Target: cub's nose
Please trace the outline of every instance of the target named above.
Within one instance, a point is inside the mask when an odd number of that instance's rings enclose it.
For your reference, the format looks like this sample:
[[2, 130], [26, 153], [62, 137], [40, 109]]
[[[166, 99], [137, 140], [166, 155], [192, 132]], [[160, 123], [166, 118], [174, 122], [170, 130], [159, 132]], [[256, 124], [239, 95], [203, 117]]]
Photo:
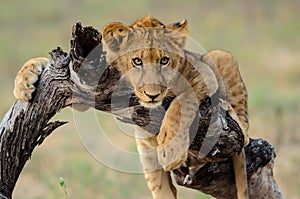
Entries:
[[160, 93], [155, 95], [151, 94], [148, 94], [145, 90], [144, 93], [147, 97], [148, 96], [153, 102], [160, 94]]
[[165, 92], [167, 88], [166, 87], [159, 84], [154, 84], [155, 83], [151, 84], [146, 84], [139, 88], [141, 89], [139, 89], [144, 95], [144, 96], [152, 100], [153, 101], [161, 101], [164, 96]]

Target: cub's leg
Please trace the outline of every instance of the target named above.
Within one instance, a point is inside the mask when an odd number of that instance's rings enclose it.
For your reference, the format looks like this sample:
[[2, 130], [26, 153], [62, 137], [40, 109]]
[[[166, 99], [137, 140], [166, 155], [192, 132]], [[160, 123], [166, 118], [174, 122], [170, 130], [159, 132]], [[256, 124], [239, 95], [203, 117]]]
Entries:
[[[235, 121], [237, 121], [242, 130], [244, 137], [244, 147], [249, 143], [249, 138], [247, 133], [249, 125], [248, 116], [248, 97], [246, 88], [239, 71], [238, 64], [236, 60], [230, 53], [224, 51], [216, 50], [208, 53], [207, 58], [208, 62], [211, 59], [217, 67], [222, 80], [224, 84], [226, 95], [226, 101], [230, 104], [227, 104], [228, 109], [229, 113]], [[234, 168], [236, 184], [238, 199], [248, 199], [248, 185], [247, 180], [246, 165], [245, 154], [244, 149], [238, 154], [234, 154], [232, 157]]]
[[[15, 81], [14, 94], [17, 99], [24, 101], [28, 101], [32, 98], [32, 94], [36, 89], [34, 85], [37, 81], [42, 72], [46, 66], [49, 60], [46, 58], [39, 57], [41, 58], [34, 58], [29, 60], [25, 63], [17, 74]], [[89, 107], [85, 105], [81, 104], [72, 104], [72, 108], [79, 111], [85, 111], [90, 108]]]
[[146, 181], [154, 199], [176, 199], [176, 188], [173, 186], [172, 181], [170, 176], [170, 172], [165, 172], [161, 166], [158, 162], [157, 155], [157, 144], [156, 137], [144, 130], [139, 127], [136, 127], [136, 138], [137, 146], [140, 156], [140, 158], [142, 163]]
[[[222, 51], [216, 51], [208, 52], [207, 62], [209, 62], [211, 58], [217, 67], [222, 80], [224, 84], [226, 95], [226, 101], [221, 102], [224, 109], [228, 111], [231, 117], [238, 123], [242, 130], [244, 137], [244, 146], [246, 146], [249, 142], [249, 138], [247, 132], [249, 125], [248, 120], [247, 91], [239, 71], [237, 62], [233, 56], [229, 53]], [[238, 199], [249, 199], [246, 165], [245, 154], [244, 148], [239, 154], [234, 154], [232, 157], [235, 175], [237, 194]]]
[[236, 185], [237, 194], [237, 198], [240, 199], [249, 199], [248, 186], [247, 176], [246, 165], [245, 156], [245, 152], [244, 147], [239, 154], [233, 154], [232, 158], [234, 169]]
[[34, 58], [29, 60], [23, 65], [21, 69], [17, 74], [15, 81], [14, 94], [17, 99], [24, 101], [28, 101], [30, 100], [32, 96], [31, 95], [35, 90], [36, 89], [34, 85], [34, 84], [38, 79], [46, 65], [49, 59], [45, 58]]
[[165, 171], [169, 171], [173, 170], [177, 168], [186, 160], [189, 146], [189, 131], [199, 106], [199, 102], [191, 88], [175, 98], [168, 109], [164, 118], [162, 124], [160, 131], [157, 138], [158, 144], [158, 159], [160, 163], [163, 167]]
[[241, 128], [242, 128], [244, 136], [244, 147], [249, 143], [249, 138], [247, 132], [249, 127], [248, 114], [248, 96], [246, 87], [244, 83], [240, 74], [238, 64], [235, 58], [229, 52], [218, 50], [213, 50], [203, 57], [203, 61], [212, 66], [216, 67], [218, 71], [216, 71], [220, 76], [224, 86], [225, 90], [226, 100], [231, 106], [236, 114], [238, 120]]
[[[248, 188], [247, 174], [246, 167], [245, 151], [243, 147], [240, 153], [233, 154], [232, 158], [235, 176], [236, 185], [237, 193], [237, 198], [240, 199], [249, 199]], [[228, 111], [229, 115], [237, 122], [241, 128], [242, 126], [239, 119], [234, 110], [231, 106], [227, 101], [221, 101], [223, 109]], [[242, 131], [246, 130], [242, 128]]]

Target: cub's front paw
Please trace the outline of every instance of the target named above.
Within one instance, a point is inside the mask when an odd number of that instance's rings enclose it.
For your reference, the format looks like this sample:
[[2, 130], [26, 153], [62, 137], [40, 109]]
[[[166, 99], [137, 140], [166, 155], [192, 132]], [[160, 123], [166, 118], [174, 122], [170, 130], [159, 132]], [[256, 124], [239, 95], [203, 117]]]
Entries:
[[[167, 171], [171, 171], [181, 166], [183, 162], [187, 159], [189, 144], [188, 138], [183, 136], [184, 134], [181, 136], [166, 132], [162, 131], [161, 131], [158, 136], [158, 145], [157, 150], [158, 160], [161, 165], [162, 165], [164, 170]], [[169, 137], [168, 134], [174, 135], [172, 136], [174, 137]]]
[[24, 101], [28, 101], [32, 98], [32, 94], [35, 90], [36, 89], [34, 85], [34, 84], [38, 79], [46, 65], [49, 59], [45, 58], [34, 58], [29, 60], [28, 60], [17, 74], [15, 81], [14, 94], [17, 99]]

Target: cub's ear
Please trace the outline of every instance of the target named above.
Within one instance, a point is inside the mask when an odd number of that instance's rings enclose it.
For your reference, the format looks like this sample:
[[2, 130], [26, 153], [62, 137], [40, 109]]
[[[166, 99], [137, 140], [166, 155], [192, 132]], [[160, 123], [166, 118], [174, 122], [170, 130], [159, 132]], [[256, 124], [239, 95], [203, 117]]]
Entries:
[[127, 35], [127, 31], [129, 30], [129, 27], [128, 27], [123, 24], [118, 22], [113, 22], [115, 23], [110, 23], [106, 25], [103, 29], [102, 33], [103, 39], [105, 42], [107, 47], [111, 50], [115, 52], [115, 51], [119, 50], [119, 49], [124, 37]]
[[182, 34], [188, 35], [189, 32], [188, 27], [188, 23], [186, 19], [185, 19], [180, 22], [170, 24], [166, 25], [166, 28], [170, 30], [176, 31]]
[[166, 29], [168, 30], [172, 30], [171, 31], [170, 37], [171, 35], [176, 41], [177, 44], [178, 42], [179, 47], [182, 48], [185, 46], [187, 36], [188, 36], [189, 31], [188, 27], [188, 23], [186, 19], [185, 19], [180, 22], [170, 24], [166, 25]]

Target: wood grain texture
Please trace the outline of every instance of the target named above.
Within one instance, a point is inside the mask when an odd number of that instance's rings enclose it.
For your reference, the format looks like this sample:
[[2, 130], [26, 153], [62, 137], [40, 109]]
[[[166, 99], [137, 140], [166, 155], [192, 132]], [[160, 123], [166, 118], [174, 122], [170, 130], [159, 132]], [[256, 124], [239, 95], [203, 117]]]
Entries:
[[[16, 183], [23, 168], [36, 146], [42, 144], [43, 140], [48, 136], [58, 127], [66, 123], [61, 121], [49, 122], [52, 117], [63, 108], [75, 104], [83, 104], [94, 108], [100, 111], [111, 112], [119, 117], [121, 121], [138, 125], [155, 134], [159, 132], [161, 122], [166, 110], [173, 99], [168, 96], [161, 106], [154, 110], [150, 110], [139, 105], [138, 101], [129, 85], [121, 80], [119, 72], [106, 64], [105, 55], [102, 50], [101, 35], [94, 27], [84, 27], [79, 23], [73, 25], [70, 52], [66, 53], [59, 48], [52, 51], [50, 60], [38, 83], [38, 87], [32, 100], [28, 103], [17, 101], [5, 115], [0, 125], [0, 198], [11, 198]], [[243, 136], [240, 128], [234, 120], [221, 108], [210, 99], [206, 98], [202, 102], [190, 131], [191, 142], [188, 160], [185, 165], [172, 172], [179, 185], [198, 190], [221, 199], [234, 199], [236, 193], [232, 163], [229, 157], [234, 153], [240, 151], [243, 145]], [[257, 199], [261, 198], [276, 199], [282, 198], [280, 191], [273, 176], [273, 166], [276, 155], [273, 146], [261, 139], [255, 140], [251, 139], [250, 143], [246, 148], [248, 181], [250, 192], [250, 198]], [[228, 128], [224, 129], [220, 123], [220, 119], [226, 120]], [[129, 112], [130, 117], [123, 115]]]

